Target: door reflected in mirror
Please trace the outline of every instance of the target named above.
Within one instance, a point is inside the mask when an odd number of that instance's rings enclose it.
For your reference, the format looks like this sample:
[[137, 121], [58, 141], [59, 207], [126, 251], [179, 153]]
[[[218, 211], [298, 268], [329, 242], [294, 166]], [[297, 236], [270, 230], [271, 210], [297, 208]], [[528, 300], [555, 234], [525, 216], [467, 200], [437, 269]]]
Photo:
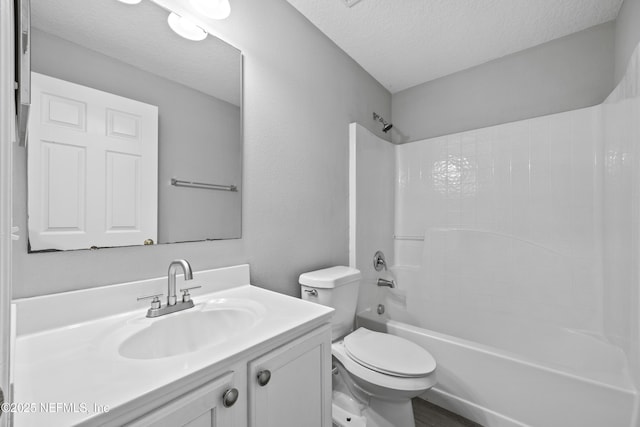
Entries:
[[[167, 24], [168, 11], [148, 0], [132, 6], [113, 0], [32, 0], [31, 59], [35, 79], [28, 148], [28, 202], [30, 251], [61, 250], [235, 238], [241, 237], [242, 115], [241, 102], [242, 56], [239, 50], [210, 35], [201, 41], [186, 40], [173, 32]], [[177, 181], [205, 185], [171, 185]]]

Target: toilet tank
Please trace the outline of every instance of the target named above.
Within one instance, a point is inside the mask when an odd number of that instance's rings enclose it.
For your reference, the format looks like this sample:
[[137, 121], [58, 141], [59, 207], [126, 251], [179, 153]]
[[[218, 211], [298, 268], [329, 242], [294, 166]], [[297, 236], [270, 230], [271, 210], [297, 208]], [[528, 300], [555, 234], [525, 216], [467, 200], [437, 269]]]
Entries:
[[332, 334], [333, 340], [340, 338], [352, 331], [354, 322], [361, 273], [357, 269], [344, 266], [338, 266], [301, 274], [299, 280], [301, 287], [301, 298], [305, 300], [331, 307], [335, 309], [332, 319]]

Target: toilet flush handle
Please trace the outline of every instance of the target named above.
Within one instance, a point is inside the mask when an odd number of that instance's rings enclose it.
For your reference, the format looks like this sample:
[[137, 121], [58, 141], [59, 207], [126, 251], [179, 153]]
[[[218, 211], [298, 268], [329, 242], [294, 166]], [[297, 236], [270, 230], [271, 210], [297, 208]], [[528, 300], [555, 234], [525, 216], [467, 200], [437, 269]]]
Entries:
[[309, 296], [317, 297], [318, 295], [318, 293], [316, 289], [312, 289], [310, 290], [305, 290], [305, 292], [309, 294]]

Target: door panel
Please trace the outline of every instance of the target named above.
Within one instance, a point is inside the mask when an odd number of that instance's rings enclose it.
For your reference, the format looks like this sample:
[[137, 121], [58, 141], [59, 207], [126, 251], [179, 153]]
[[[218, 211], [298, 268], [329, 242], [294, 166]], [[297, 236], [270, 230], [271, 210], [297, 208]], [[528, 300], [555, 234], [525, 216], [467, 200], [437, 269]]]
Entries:
[[106, 198], [107, 232], [123, 230], [140, 231], [140, 166], [141, 160], [140, 156], [114, 152], [106, 152], [107, 163], [106, 174]]
[[139, 140], [140, 138], [140, 117], [121, 111], [111, 109], [107, 109], [107, 136], [111, 137], [128, 138], [126, 139]]
[[41, 146], [42, 158], [43, 190], [41, 194], [41, 204], [43, 208], [43, 233], [53, 233], [62, 231], [73, 232], [85, 232], [86, 182], [85, 178], [86, 170], [86, 151], [84, 147], [78, 147], [70, 145], [43, 142]]
[[81, 101], [45, 93], [42, 96], [42, 106], [41, 119], [43, 124], [47, 124], [53, 126], [61, 126], [73, 129], [82, 132], [86, 132], [86, 123], [87, 105]]

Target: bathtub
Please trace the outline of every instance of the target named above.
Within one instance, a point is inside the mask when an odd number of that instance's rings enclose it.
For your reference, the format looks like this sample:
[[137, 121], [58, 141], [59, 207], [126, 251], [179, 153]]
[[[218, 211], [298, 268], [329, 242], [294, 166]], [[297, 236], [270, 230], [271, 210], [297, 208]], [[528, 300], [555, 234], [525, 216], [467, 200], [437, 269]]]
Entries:
[[637, 413], [638, 397], [629, 373], [624, 353], [618, 348], [596, 337], [583, 333], [542, 324], [527, 324], [509, 319], [493, 318], [485, 316], [469, 323], [467, 315], [466, 328], [453, 329], [453, 334], [445, 334], [428, 327], [428, 316], [416, 315], [415, 310], [402, 311], [398, 307], [406, 304], [407, 294], [402, 292], [406, 272], [396, 267], [394, 273], [397, 277], [398, 289], [380, 296], [379, 302], [385, 306], [385, 313], [379, 314], [376, 306], [357, 314], [357, 325], [400, 336], [415, 342], [430, 352], [436, 360], [438, 384], [420, 397], [488, 427], [532, 426], [537, 427], [638, 427]]

